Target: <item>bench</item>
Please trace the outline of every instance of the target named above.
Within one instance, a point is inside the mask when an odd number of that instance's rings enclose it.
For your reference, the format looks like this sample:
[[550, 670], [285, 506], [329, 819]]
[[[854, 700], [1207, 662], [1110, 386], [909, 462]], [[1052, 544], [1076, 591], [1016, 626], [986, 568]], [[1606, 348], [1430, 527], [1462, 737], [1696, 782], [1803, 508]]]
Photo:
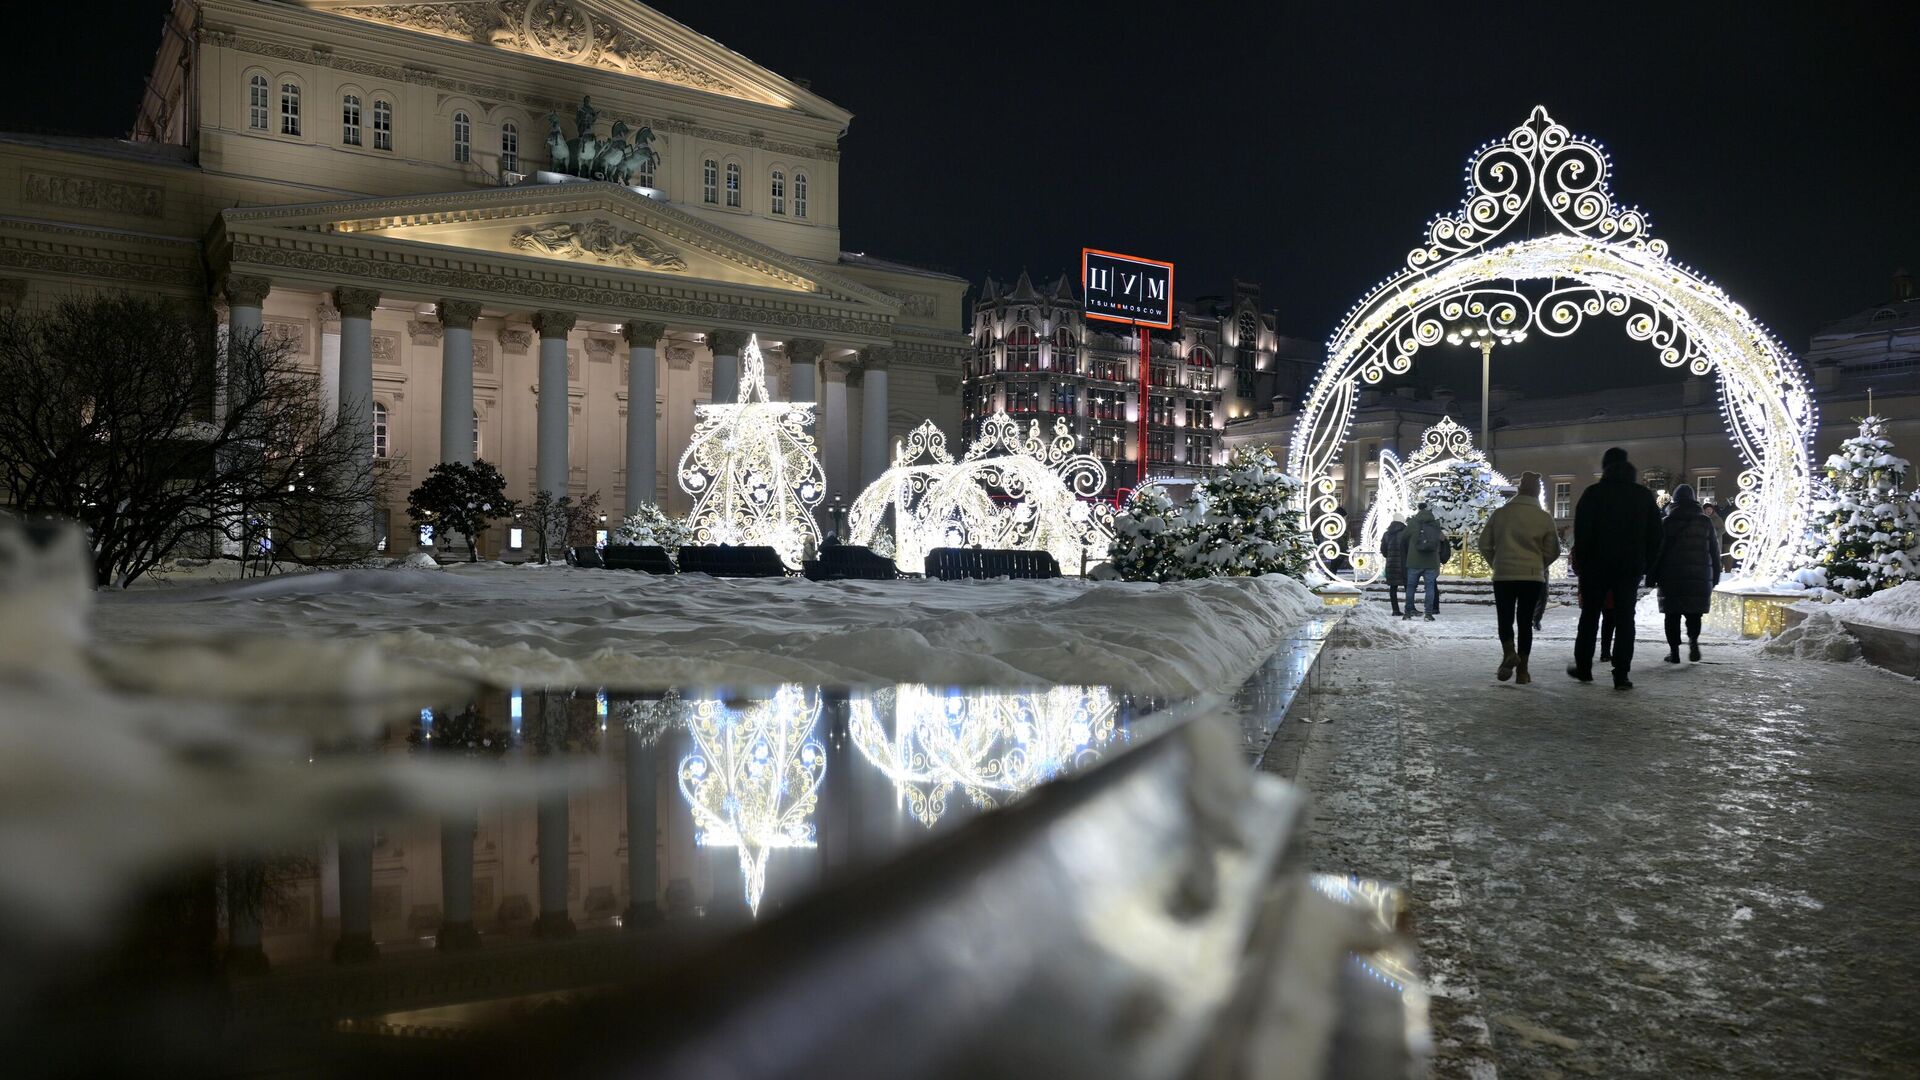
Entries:
[[997, 578], [1034, 579], [1059, 578], [1062, 574], [1057, 562], [1049, 552], [1015, 549], [950, 548], [935, 548], [926, 555], [926, 576], [942, 580], [981, 579]]
[[899, 577], [898, 568], [893, 560], [877, 554], [866, 546], [836, 545], [819, 548], [819, 558], [805, 561], [803, 571], [808, 580], [818, 581], [837, 580], [893, 580]]
[[703, 573], [717, 577], [785, 577], [790, 572], [776, 550], [769, 546], [690, 545], [679, 548], [679, 563], [681, 573]]
[[671, 575], [677, 572], [664, 547], [648, 545], [609, 545], [600, 551], [606, 569], [638, 571], [656, 575]]
[[576, 568], [597, 569], [604, 569], [606, 566], [599, 549], [593, 546], [579, 546], [567, 549], [566, 556], [568, 562]]

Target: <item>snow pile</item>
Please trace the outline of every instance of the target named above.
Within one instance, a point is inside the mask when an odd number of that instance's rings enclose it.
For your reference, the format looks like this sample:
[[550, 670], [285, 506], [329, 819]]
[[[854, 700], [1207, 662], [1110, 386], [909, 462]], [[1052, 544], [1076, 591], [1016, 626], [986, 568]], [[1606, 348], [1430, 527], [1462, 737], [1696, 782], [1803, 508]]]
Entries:
[[1802, 621], [1778, 634], [1760, 641], [1755, 648], [1760, 655], [1780, 659], [1793, 659], [1848, 663], [1861, 657], [1858, 642], [1830, 610], [1821, 609], [1811, 612]]
[[289, 666], [308, 652], [310, 638], [346, 639], [390, 660], [425, 662], [441, 670], [499, 682], [640, 689], [699, 686], [762, 686], [787, 682], [855, 686], [913, 682], [984, 687], [1099, 685], [1172, 696], [1231, 690], [1300, 623], [1325, 614], [1320, 600], [1294, 579], [1276, 575], [1154, 584], [1079, 580], [942, 582], [921, 580], [814, 583], [799, 579], [719, 579], [555, 568], [539, 572], [493, 564], [458, 564], [439, 572], [361, 571], [319, 573], [224, 585], [102, 596], [94, 625], [106, 639], [146, 644], [188, 634], [195, 640], [282, 638]]
[[1813, 610], [1826, 612], [1838, 619], [1898, 630], [1920, 631], [1920, 581], [1909, 581], [1863, 598], [1836, 602], [1818, 606]]
[[1341, 643], [1346, 647], [1380, 649], [1399, 649], [1411, 647], [1420, 638], [1410, 624], [1392, 615], [1388, 608], [1375, 601], [1363, 600], [1352, 608], [1341, 625]]

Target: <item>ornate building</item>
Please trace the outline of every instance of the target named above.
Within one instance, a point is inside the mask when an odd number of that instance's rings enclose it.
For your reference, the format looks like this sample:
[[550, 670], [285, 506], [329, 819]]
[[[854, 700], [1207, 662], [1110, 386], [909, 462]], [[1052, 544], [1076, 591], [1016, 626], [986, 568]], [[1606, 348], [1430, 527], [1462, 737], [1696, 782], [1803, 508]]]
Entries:
[[[483, 457], [500, 465], [515, 493], [601, 491], [609, 513], [656, 498], [683, 512], [691, 500], [667, 480], [692, 431], [697, 402], [733, 399], [744, 340], [759, 335], [776, 393], [819, 403], [818, 434], [830, 488], [849, 497], [885, 468], [890, 439], [928, 418], [958, 434], [964, 280], [840, 249], [839, 144], [852, 113], [632, 0], [479, 0], [460, 4], [290, 0], [176, 0], [129, 140], [0, 135], [0, 303], [36, 309], [89, 289], [134, 289], [210, 304], [233, 331], [278, 337], [315, 373], [323, 398], [360, 416], [399, 500], [435, 462]], [[509, 533], [499, 528], [486, 546], [501, 552]]]
[[[1140, 473], [1139, 421], [1140, 399], [1139, 346], [1132, 328], [1086, 318], [1073, 285], [1065, 275], [1041, 291], [1024, 271], [1010, 288], [988, 279], [973, 307], [973, 352], [966, 372], [964, 406], [968, 439], [977, 434], [980, 422], [1002, 408], [1021, 422], [1067, 416], [1083, 450], [1104, 462], [1111, 491], [1136, 486]], [[1297, 396], [1308, 368], [1295, 360], [1298, 343], [1277, 335], [1272, 314], [1261, 311], [1258, 287], [1236, 282], [1232, 298], [1209, 297], [1177, 304], [1174, 331], [1152, 333], [1146, 460], [1147, 477], [1198, 478], [1226, 460], [1222, 436], [1228, 422], [1253, 415], [1259, 405], [1287, 392]]]

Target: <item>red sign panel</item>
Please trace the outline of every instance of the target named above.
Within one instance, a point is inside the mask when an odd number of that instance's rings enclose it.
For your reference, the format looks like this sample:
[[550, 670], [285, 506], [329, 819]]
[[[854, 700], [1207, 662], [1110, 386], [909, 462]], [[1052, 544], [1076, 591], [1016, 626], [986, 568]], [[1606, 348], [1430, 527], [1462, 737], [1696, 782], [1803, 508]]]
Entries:
[[1084, 315], [1089, 318], [1160, 329], [1171, 329], [1173, 325], [1173, 288], [1174, 264], [1085, 247], [1083, 251], [1082, 281]]

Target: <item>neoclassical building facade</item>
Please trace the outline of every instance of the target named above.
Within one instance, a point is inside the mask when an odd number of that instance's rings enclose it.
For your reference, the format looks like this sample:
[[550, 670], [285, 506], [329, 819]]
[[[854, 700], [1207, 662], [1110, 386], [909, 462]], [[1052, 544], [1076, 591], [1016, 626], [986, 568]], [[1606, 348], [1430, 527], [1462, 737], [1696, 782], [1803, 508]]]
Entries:
[[[853, 114], [661, 14], [631, 0], [475, 0], [463, 3], [372, 3], [335, 0], [176, 0], [128, 140], [0, 135], [0, 303], [34, 309], [87, 290], [132, 289], [210, 304], [233, 333], [261, 333], [283, 342], [314, 375], [318, 394], [362, 421], [390, 483], [379, 517], [394, 551], [421, 543], [401, 526], [405, 494], [437, 462], [484, 458], [500, 466], [513, 494], [599, 492], [610, 518], [649, 500], [681, 513], [692, 504], [672, 478], [702, 402], [735, 399], [744, 343], [757, 336], [775, 396], [817, 403], [816, 433], [830, 489], [849, 500], [885, 467], [891, 441], [926, 418], [959, 435], [961, 375], [971, 342], [962, 331], [964, 280], [841, 248], [838, 144]], [[655, 156], [605, 180], [584, 179], [560, 163], [587, 134], [601, 147], [646, 131]], [[482, 542], [511, 558], [505, 525]]]

